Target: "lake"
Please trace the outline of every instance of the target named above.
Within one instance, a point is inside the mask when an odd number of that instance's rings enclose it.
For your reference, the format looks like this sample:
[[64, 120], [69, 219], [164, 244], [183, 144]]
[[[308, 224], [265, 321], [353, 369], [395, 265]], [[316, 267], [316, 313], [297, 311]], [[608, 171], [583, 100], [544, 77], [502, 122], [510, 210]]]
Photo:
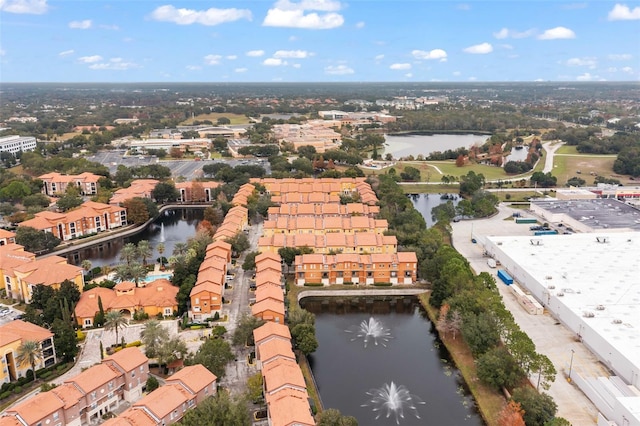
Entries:
[[446, 349], [442, 346], [432, 325], [415, 298], [409, 297], [374, 301], [365, 297], [354, 299], [334, 298], [309, 298], [301, 300], [301, 306], [316, 314], [316, 334], [319, 344], [318, 350], [309, 357], [324, 407], [339, 409], [343, 414], [356, 417], [360, 425], [376, 426], [409, 425], [436, 425], [440, 426], [483, 425], [482, 419], [476, 412], [474, 400], [468, 393], [458, 370], [451, 362]]
[[117, 237], [107, 242], [100, 243], [90, 247], [69, 253], [66, 256], [69, 262], [78, 265], [85, 259], [91, 261], [93, 267], [109, 265], [113, 266], [119, 263], [119, 254], [123, 246], [128, 242], [137, 243], [142, 240], [148, 240], [154, 250], [152, 258], [147, 261], [154, 262], [160, 256], [156, 249], [159, 243], [164, 243], [165, 249], [163, 256], [167, 258], [171, 256], [176, 243], [186, 243], [187, 239], [196, 234], [197, 227], [203, 217], [204, 209], [175, 209], [165, 211], [143, 231], [134, 235], [126, 237]]
[[411, 155], [415, 157], [421, 154], [426, 157], [431, 153], [437, 151], [455, 150], [462, 147], [469, 148], [474, 145], [483, 145], [489, 136], [485, 135], [463, 134], [431, 134], [427, 135], [419, 134], [409, 134], [405, 135], [385, 135], [385, 149], [383, 154], [391, 153], [396, 160]]
[[[431, 211], [434, 207], [445, 203], [450, 200], [454, 203], [454, 206], [458, 204], [460, 197], [456, 194], [410, 194], [409, 196], [415, 209], [421, 213], [427, 223], [427, 227], [433, 226], [434, 222], [432, 218]], [[448, 198], [441, 198], [444, 196]]]

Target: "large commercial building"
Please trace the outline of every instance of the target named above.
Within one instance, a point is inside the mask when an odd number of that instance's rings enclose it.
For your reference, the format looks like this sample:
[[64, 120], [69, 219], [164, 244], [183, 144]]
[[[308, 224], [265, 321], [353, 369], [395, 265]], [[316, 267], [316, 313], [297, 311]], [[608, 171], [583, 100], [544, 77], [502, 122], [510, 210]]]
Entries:
[[26, 137], [15, 135], [11, 136], [1, 137], [0, 140], [0, 152], [9, 152], [15, 154], [18, 152], [34, 151], [36, 148], [36, 137]]
[[488, 255], [500, 261], [510, 276], [544, 306], [554, 318], [570, 330], [614, 375], [608, 377], [590, 377], [589, 373], [573, 370], [572, 379], [594, 403], [603, 417], [598, 424], [639, 425], [640, 421], [640, 293], [640, 233], [635, 232], [602, 233], [533, 236], [491, 236], [486, 238], [485, 249]]

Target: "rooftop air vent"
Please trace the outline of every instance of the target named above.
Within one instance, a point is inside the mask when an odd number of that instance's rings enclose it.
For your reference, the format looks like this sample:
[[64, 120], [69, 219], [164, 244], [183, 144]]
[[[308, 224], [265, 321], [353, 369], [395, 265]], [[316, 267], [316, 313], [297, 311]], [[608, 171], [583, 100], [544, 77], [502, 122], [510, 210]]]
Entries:
[[601, 311], [605, 310], [605, 306], [603, 305], [598, 305], [597, 304], [596, 309]]
[[543, 241], [540, 239], [531, 239], [530, 241], [531, 245], [538, 246], [543, 245]]
[[599, 243], [608, 243], [609, 241], [609, 237], [603, 236], [599, 236], [601, 237], [596, 237], [596, 241]]
[[589, 311], [585, 311], [584, 313], [583, 311], [583, 317], [587, 318], [591, 318], [595, 317], [595, 315], [594, 313]]
[[563, 297], [564, 295], [564, 293], [562, 292], [558, 292], [557, 295], [557, 297]]
[[614, 324], [622, 324], [622, 320], [619, 319], [615, 319], [611, 322]]
[[555, 285], [550, 285], [549, 284], [548, 289], [554, 290], [552, 289], [555, 289]]

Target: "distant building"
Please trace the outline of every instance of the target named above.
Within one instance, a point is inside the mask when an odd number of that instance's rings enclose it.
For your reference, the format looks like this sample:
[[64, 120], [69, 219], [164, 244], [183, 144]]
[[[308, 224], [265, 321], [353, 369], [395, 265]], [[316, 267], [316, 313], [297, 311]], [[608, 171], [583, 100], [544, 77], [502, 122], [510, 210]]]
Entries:
[[81, 195], [96, 195], [99, 188], [98, 182], [101, 176], [86, 172], [78, 175], [65, 175], [55, 172], [51, 172], [37, 177], [43, 181], [43, 186], [42, 191], [45, 195], [52, 196], [56, 196], [64, 194], [69, 186], [70, 185], [75, 186], [78, 188]]
[[116, 190], [109, 201], [109, 204], [114, 205], [121, 205], [126, 201], [133, 198], [147, 198], [152, 199], [152, 193], [159, 181], [154, 179], [138, 179], [133, 181], [132, 181], [129, 187]]
[[36, 369], [47, 367], [56, 363], [56, 354], [53, 339], [53, 333], [46, 329], [31, 323], [19, 320], [15, 320], [6, 324], [0, 326], [0, 355], [2, 356], [0, 372], [0, 383], [7, 383], [26, 376], [27, 371], [31, 369], [31, 364], [19, 364], [17, 358], [20, 346], [26, 341], [33, 341], [37, 342], [43, 353], [43, 357], [36, 364]]
[[206, 181], [201, 182], [199, 181], [191, 181], [187, 182], [182, 182], [174, 184], [180, 195], [179, 201], [184, 203], [197, 202], [209, 202], [213, 201], [213, 193], [214, 189], [220, 186], [220, 182]]
[[9, 152], [13, 154], [19, 152], [34, 151], [36, 148], [36, 137], [26, 137], [15, 135], [11, 136], [1, 137], [0, 140], [0, 152]]

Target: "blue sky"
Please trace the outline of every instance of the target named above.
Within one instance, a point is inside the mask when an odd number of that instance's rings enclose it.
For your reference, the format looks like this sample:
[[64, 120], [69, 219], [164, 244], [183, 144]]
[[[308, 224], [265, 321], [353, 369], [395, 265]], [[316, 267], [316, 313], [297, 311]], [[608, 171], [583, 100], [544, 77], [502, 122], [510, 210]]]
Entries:
[[421, 81], [640, 81], [640, 2], [593, 1], [589, 2], [542, 1], [497, 1], [359, 0], [349, 1], [327, 0], [188, 1], [120, 0], [0, 0], [0, 82], [228, 82]]

